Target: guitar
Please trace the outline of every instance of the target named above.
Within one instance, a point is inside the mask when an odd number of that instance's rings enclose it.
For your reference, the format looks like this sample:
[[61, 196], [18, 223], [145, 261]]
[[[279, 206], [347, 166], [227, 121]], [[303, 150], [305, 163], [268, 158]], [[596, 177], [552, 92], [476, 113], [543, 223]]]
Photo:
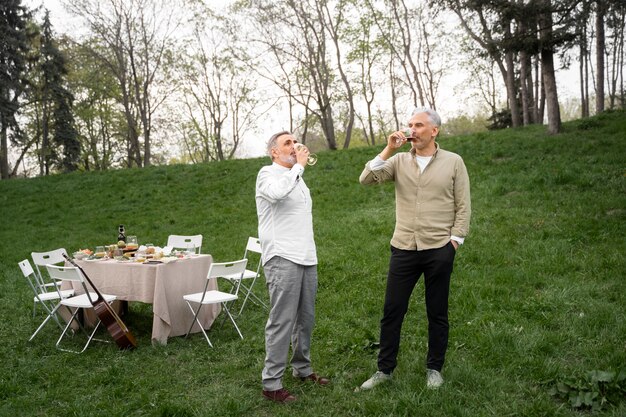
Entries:
[[72, 265], [80, 270], [80, 271], [97, 294], [98, 298], [93, 301], [87, 292], [87, 295], [93, 307], [95, 312], [101, 321], [106, 327], [120, 349], [131, 349], [136, 348], [136, 340], [132, 334], [118, 315], [104, 298], [85, 272], [81, 267], [65, 254], [63, 254], [64, 258]]

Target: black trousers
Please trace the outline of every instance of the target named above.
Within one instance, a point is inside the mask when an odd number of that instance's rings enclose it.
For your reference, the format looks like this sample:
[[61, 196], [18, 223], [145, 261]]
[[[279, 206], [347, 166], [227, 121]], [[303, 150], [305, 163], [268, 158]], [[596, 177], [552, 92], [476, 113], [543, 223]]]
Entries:
[[421, 275], [424, 274], [425, 290], [425, 299], [428, 322], [428, 351], [426, 363], [427, 369], [441, 370], [444, 364], [448, 341], [448, 300], [450, 281], [455, 254], [454, 246], [450, 242], [442, 248], [418, 251], [398, 249], [392, 246], [387, 282], [383, 317], [381, 321], [380, 344], [380, 350], [378, 358], [378, 370], [387, 373], [391, 373], [397, 365], [397, 357], [399, 349], [402, 324], [407, 311], [411, 294]]

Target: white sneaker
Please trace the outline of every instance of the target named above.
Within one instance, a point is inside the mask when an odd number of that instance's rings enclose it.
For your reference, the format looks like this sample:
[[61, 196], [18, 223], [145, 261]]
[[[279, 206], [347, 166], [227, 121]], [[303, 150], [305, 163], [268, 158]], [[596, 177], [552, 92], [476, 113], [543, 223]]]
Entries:
[[381, 371], [378, 371], [375, 373], [358, 388], [354, 391], [369, 390], [384, 382], [390, 381], [392, 378], [392, 374], [386, 374]]
[[440, 372], [431, 369], [427, 369], [427, 387], [431, 389], [435, 389], [440, 387], [444, 382], [443, 378]]

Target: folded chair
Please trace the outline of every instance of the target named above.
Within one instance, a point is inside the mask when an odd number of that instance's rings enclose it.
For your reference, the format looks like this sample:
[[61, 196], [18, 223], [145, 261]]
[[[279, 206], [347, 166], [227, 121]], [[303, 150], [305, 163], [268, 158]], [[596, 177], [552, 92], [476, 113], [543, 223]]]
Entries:
[[[88, 334], [83, 325], [76, 317], [81, 309], [89, 309], [93, 308], [92, 302], [98, 300], [98, 295], [94, 292], [89, 291], [84, 277], [78, 268], [74, 267], [66, 267], [47, 264], [46, 268], [52, 279], [59, 282], [63, 281], [67, 281], [71, 283], [80, 283], [85, 294], [78, 295], [60, 300], [60, 304], [66, 307], [70, 313], [71, 317], [58, 340], [55, 346], [60, 350], [76, 353], [82, 353], [88, 347], [100, 325], [101, 321], [97, 317], [97, 322], [91, 334]], [[83, 332], [83, 333], [89, 337], [82, 350], [79, 351], [61, 348], [60, 344], [70, 327], [74, 320]], [[117, 297], [113, 295], [101, 294], [105, 302], [111, 304]]]
[[[44, 252], [31, 252], [31, 257], [35, 267], [35, 276], [40, 292], [56, 292], [56, 288], [53, 287], [57, 284], [48, 276], [45, 266], [47, 264], [61, 265], [65, 264], [64, 254], [67, 255], [66, 249], [62, 248]], [[33, 304], [33, 317], [34, 315], [37, 302]]]
[[[237, 299], [237, 295], [216, 290], [208, 290], [209, 280], [222, 276], [232, 274], [237, 275], [241, 275], [245, 270], [247, 263], [247, 258], [233, 262], [221, 263], [212, 263], [209, 269], [205, 286], [204, 291], [197, 293], [182, 296], [194, 316], [194, 319], [185, 337], [189, 335], [195, 323], [199, 325], [202, 332], [209, 345], [213, 347], [211, 342], [201, 323], [198, 319], [198, 315], [201, 309], [204, 305], [217, 304], [221, 304], [223, 309], [227, 314], [238, 333], [241, 339], [244, 339], [235, 321], [228, 308], [227, 303]], [[199, 305], [195, 311], [192, 304]]]
[[56, 313], [60, 306], [60, 300], [74, 295], [74, 290], [72, 289], [47, 292], [42, 290], [39, 284], [39, 281], [29, 261], [26, 259], [18, 263], [26, 281], [34, 294], [33, 301], [35, 305], [39, 303], [47, 313], [46, 317], [29, 339], [30, 342], [45, 325], [52, 318], [57, 324], [61, 330], [63, 330], [63, 326]]
[[201, 254], [201, 249], [203, 237], [200, 233], [199, 235], [192, 235], [188, 236], [182, 235], [169, 235], [166, 246], [171, 247], [177, 249], [183, 249], [194, 248], [196, 254]]
[[[229, 281], [232, 285], [232, 294], [239, 295], [240, 288], [245, 295], [244, 299], [237, 315], [238, 316], [242, 313], [247, 301], [249, 299], [256, 304], [268, 309], [267, 304], [251, 291], [256, 281], [260, 276], [261, 267], [262, 263], [261, 258], [262, 250], [260, 240], [255, 237], [249, 237], [246, 246], [243, 258], [250, 260], [251, 254], [256, 260], [256, 267], [252, 266], [250, 269], [246, 269], [242, 274], [232, 274], [220, 276], [220, 277]], [[251, 281], [247, 286], [243, 281]], [[250, 266], [250, 261], [247, 265]]]

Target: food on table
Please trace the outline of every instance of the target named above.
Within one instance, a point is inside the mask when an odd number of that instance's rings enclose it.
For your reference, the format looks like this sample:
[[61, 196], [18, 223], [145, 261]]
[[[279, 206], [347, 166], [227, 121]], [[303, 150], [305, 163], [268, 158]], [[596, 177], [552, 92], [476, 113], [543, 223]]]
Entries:
[[79, 260], [81, 260], [87, 258], [89, 255], [86, 253], [80, 250], [73, 254], [73, 258]]

